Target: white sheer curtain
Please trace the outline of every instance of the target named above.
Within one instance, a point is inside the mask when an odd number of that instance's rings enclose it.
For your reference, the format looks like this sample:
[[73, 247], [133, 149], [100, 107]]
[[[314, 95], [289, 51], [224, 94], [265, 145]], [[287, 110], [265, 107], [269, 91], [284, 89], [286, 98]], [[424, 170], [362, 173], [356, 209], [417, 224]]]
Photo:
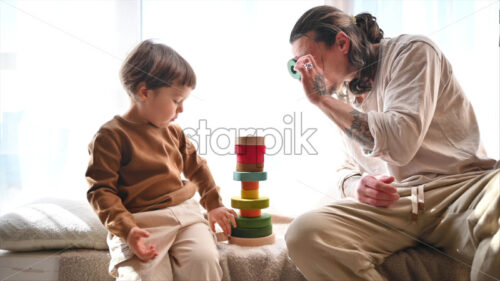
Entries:
[[[221, 128], [274, 128], [284, 133], [290, 126], [282, 121], [295, 113], [295, 120], [302, 124], [302, 130], [318, 129], [310, 140], [318, 154], [312, 155], [295, 151], [289, 154], [284, 148], [272, 155], [267, 155], [265, 166], [270, 179], [262, 183], [261, 193], [271, 197], [271, 211], [291, 215], [297, 215], [321, 203], [338, 197], [335, 184], [335, 168], [342, 158], [342, 154], [336, 128], [328, 118], [307, 102], [299, 84], [288, 77], [283, 68], [284, 62], [291, 56], [288, 36], [295, 22], [307, 9], [326, 2], [304, 1], [174, 1], [164, 2], [144, 0], [144, 37], [156, 37], [171, 45], [190, 61], [198, 75], [199, 85], [187, 103], [179, 122], [184, 128], [199, 129], [199, 118], [207, 120], [207, 128], [212, 130], [212, 146], [205, 150], [205, 156], [222, 191], [225, 202], [229, 205], [229, 198], [239, 193], [239, 185], [231, 179], [237, 157], [214, 151], [214, 144]], [[491, 157], [498, 159], [499, 150], [498, 15], [498, 1], [391, 1], [385, 0], [349, 1], [325, 1], [340, 7], [352, 15], [366, 10], [375, 15], [388, 37], [406, 33], [426, 34], [437, 42], [452, 63], [458, 78], [475, 106], [487, 151]], [[273, 145], [273, 138], [268, 137], [268, 147]], [[284, 143], [290, 145], [288, 141], [282, 133]], [[294, 128], [293, 136], [301, 129]]]
[[[190, 134], [197, 135], [191, 138], [198, 144], [198, 150], [207, 160], [216, 181], [220, 187], [225, 205], [230, 207], [230, 198], [240, 193], [240, 183], [232, 180], [232, 174], [236, 167], [236, 157], [233, 153], [234, 139], [234, 129], [251, 128], [265, 129], [268, 153], [265, 158], [265, 169], [268, 173], [268, 180], [260, 184], [260, 194], [270, 197], [271, 206], [268, 212], [296, 215], [312, 207], [334, 184], [332, 177], [339, 158], [336, 131], [331, 122], [305, 99], [301, 84], [289, 76], [286, 67], [287, 62], [292, 56], [291, 46], [288, 41], [291, 30], [298, 18], [308, 9], [323, 4], [323, 0], [316, 1], [155, 1], [143, 0], [143, 38], [157, 38], [175, 49], [190, 62], [197, 74], [198, 85], [186, 102], [184, 110], [177, 122]], [[209, 135], [205, 145], [199, 140]], [[311, 133], [307, 143], [304, 139]], [[206, 130], [202, 121], [206, 120]]]
[[185, 112], [177, 122], [192, 133], [203, 121], [213, 133], [208, 140], [210, 146], [200, 153], [208, 160], [227, 206], [231, 196], [239, 194], [241, 186], [231, 179], [237, 160], [227, 142], [235, 138], [224, 133], [224, 129], [257, 128], [267, 129], [271, 134], [267, 141], [272, 153], [266, 159], [266, 169], [269, 173], [269, 180], [262, 184], [262, 194], [271, 196], [271, 211], [283, 213], [298, 213], [318, 200], [324, 192], [313, 189], [321, 183], [328, 183], [335, 166], [335, 130], [331, 123], [307, 102], [298, 81], [289, 77], [286, 68], [287, 61], [292, 55], [288, 39], [291, 28], [300, 15], [309, 8], [323, 4], [323, 0], [307, 1], [16, 1], [0, 2], [1, 54], [0, 133], [0, 212], [40, 197], [53, 196], [69, 198], [85, 198], [86, 184], [84, 174], [88, 161], [87, 146], [98, 127], [114, 115], [124, 112], [128, 106], [128, 99], [119, 82], [118, 70], [126, 54], [142, 39], [155, 38], [173, 47], [192, 64], [198, 76], [199, 84], [185, 106]]
[[[232, 152], [235, 130], [245, 128], [266, 129], [268, 149], [265, 165], [269, 180], [261, 184], [261, 194], [271, 197], [270, 212], [294, 216], [336, 197], [335, 169], [343, 158], [336, 128], [329, 119], [305, 99], [301, 85], [287, 75], [286, 62], [292, 55], [288, 37], [295, 22], [308, 8], [323, 4], [324, 0], [284, 1], [155, 1], [151, 0], [65, 1], [11, 1], [0, 1], [0, 212], [5, 212], [11, 207], [40, 197], [51, 196], [70, 198], [84, 198], [87, 187], [84, 177], [88, 159], [87, 145], [101, 124], [127, 109], [129, 101], [119, 82], [118, 70], [127, 53], [142, 39], [154, 38], [171, 46], [190, 62], [198, 77], [198, 86], [185, 104], [185, 111], [177, 121], [192, 137], [202, 154], [207, 160], [217, 183], [221, 186], [224, 202], [229, 206], [230, 197], [240, 193], [240, 184], [231, 180], [237, 158]], [[387, 36], [396, 36], [401, 33], [418, 33], [428, 35], [437, 42], [451, 62], [458, 77], [476, 109], [484, 142], [491, 157], [498, 158], [499, 134], [498, 1], [369, 1], [328, 1], [352, 13], [367, 11], [376, 15]]]
[[126, 54], [140, 39], [140, 1], [24, 1], [0, 1], [0, 212], [5, 212], [11, 207], [41, 197], [85, 198], [87, 186], [84, 175], [88, 160], [87, 146], [96, 130], [103, 122], [128, 106], [128, 100], [121, 87], [118, 77], [118, 70]]

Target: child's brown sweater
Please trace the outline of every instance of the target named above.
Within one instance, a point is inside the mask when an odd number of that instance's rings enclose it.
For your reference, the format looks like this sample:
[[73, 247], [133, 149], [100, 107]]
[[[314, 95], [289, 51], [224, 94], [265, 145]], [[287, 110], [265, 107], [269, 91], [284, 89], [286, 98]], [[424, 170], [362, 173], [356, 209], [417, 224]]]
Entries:
[[[197, 155], [196, 149], [186, 137], [180, 127], [175, 125], [170, 125], [166, 128], [159, 128], [151, 124], [133, 123], [116, 115], [113, 119], [103, 125], [96, 134], [89, 146], [90, 160], [86, 175], [89, 186], [87, 197], [90, 203], [104, 225], [110, 232], [126, 240], [129, 230], [136, 225], [135, 221], [131, 213], [141, 212], [164, 208], [168, 206], [176, 205], [192, 197], [197, 189], [201, 197], [200, 204], [209, 211], [223, 205], [216, 185], [205, 160]], [[189, 181], [183, 183], [181, 176], [182, 171]]]

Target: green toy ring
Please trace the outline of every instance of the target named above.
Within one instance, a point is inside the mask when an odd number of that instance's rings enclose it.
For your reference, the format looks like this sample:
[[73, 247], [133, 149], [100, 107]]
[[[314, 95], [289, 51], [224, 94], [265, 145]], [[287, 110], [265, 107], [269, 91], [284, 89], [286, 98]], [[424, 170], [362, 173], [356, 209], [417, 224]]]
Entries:
[[298, 61], [294, 58], [293, 58], [288, 61], [288, 71], [292, 78], [296, 79], [300, 79], [301, 77], [301, 76], [300, 72], [296, 71], [294, 68], [297, 62]]
[[232, 208], [250, 210], [260, 209], [264, 209], [269, 207], [269, 197], [262, 196], [257, 199], [242, 199], [241, 196], [233, 196], [231, 199], [231, 204]]
[[[260, 228], [265, 227], [272, 224], [271, 217], [271, 215], [267, 213], [263, 213], [260, 217], [253, 218], [249, 218], [238, 216], [238, 218], [236, 218], [236, 223], [239, 229], [240, 228]], [[233, 227], [232, 224], [231, 222], [231, 226]]]
[[231, 233], [232, 236], [244, 238], [256, 238], [268, 236], [272, 234], [272, 225], [267, 225], [267, 226], [260, 228], [239, 228], [241, 227], [236, 228], [232, 228]]

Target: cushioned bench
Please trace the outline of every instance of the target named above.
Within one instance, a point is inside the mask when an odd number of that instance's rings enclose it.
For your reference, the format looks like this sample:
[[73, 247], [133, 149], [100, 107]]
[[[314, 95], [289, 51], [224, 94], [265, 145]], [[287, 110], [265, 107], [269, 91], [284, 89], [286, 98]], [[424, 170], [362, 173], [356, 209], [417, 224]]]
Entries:
[[[107, 272], [109, 257], [105, 241], [106, 232], [86, 202], [46, 199], [40, 203], [27, 206], [0, 218], [0, 248], [16, 247], [24, 252], [0, 251], [0, 280], [79, 280], [114, 280]], [[275, 216], [273, 220], [273, 228], [277, 238], [275, 244], [259, 247], [245, 247], [219, 242], [217, 246], [220, 253], [220, 263], [224, 273], [223, 280], [283, 280], [292, 281], [305, 279], [288, 257], [284, 236], [290, 220]], [[469, 280], [469, 268], [466, 264], [458, 262], [434, 250], [422, 246], [401, 251], [392, 255], [379, 269], [390, 280]], [[37, 250], [51, 247], [62, 248], [59, 250]], [[93, 249], [73, 249], [74, 246]], [[61, 228], [53, 234], [54, 228]]]

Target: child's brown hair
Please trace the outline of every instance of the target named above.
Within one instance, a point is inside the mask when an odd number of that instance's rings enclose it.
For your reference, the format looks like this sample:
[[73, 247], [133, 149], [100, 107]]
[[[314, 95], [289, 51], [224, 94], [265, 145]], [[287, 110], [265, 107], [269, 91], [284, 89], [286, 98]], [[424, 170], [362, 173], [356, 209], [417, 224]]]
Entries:
[[148, 89], [155, 89], [166, 86], [168, 87], [177, 82], [181, 86], [186, 86], [194, 89], [196, 85], [196, 76], [192, 68], [187, 61], [174, 50], [166, 45], [159, 43], [155, 43], [149, 39], [140, 43], [128, 56], [122, 66], [120, 72], [120, 78], [124, 87], [130, 96], [135, 97], [138, 85], [144, 81]]

